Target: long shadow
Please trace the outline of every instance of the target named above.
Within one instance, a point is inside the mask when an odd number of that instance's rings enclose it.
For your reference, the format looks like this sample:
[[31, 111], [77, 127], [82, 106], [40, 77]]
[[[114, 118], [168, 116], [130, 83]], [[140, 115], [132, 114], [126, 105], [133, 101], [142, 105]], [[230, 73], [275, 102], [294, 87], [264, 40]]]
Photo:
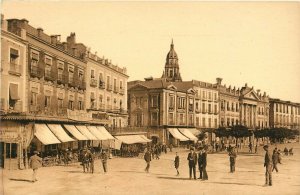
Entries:
[[32, 183], [32, 180], [24, 179], [10, 178], [9, 177], [10, 180], [15, 181], [19, 181], [28, 182]]
[[[82, 171], [64, 171], [62, 172], [75, 173], [85, 173]], [[86, 171], [86, 173], [87, 173], [87, 172]]]
[[253, 184], [247, 184], [243, 183], [229, 182], [210, 182], [206, 181], [205, 183], [209, 183], [220, 184], [225, 184], [234, 185], [238, 185], [253, 186], [261, 186], [263, 185]]
[[158, 176], [157, 178], [161, 179], [165, 179], [176, 180], [191, 180], [189, 178], [185, 178], [175, 177], [166, 177]]
[[131, 173], [147, 173], [144, 171], [145, 172], [142, 171], [118, 171], [118, 172]]

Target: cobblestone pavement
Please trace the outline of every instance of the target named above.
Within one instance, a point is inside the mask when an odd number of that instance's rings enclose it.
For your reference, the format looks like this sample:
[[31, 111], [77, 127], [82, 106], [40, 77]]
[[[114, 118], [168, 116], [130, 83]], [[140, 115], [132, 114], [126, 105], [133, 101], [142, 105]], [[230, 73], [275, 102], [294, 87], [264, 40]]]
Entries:
[[[104, 174], [99, 159], [95, 164], [95, 174], [82, 173], [82, 168], [79, 163], [68, 166], [43, 167], [38, 170], [38, 181], [32, 184], [31, 179], [32, 170], [1, 170], [2, 178], [2, 182], [0, 194], [8, 195], [25, 194], [111, 194], [203, 194], [252, 194], [300, 194], [300, 143], [286, 144], [285, 146], [294, 148], [294, 156], [283, 156], [282, 164], [278, 164], [279, 173], [273, 172], [273, 186], [264, 187], [264, 166], [263, 168], [264, 153], [260, 147], [258, 154], [247, 154], [246, 149], [238, 154], [237, 160], [236, 173], [229, 173], [229, 159], [227, 153], [222, 153], [208, 154], [208, 164], [207, 168], [209, 179], [208, 181], [194, 180], [189, 180], [187, 158], [188, 149], [174, 149], [180, 154], [180, 175], [176, 177], [176, 171], [173, 163], [175, 152], [170, 152], [162, 155], [160, 160], [152, 160], [150, 169], [150, 173], [145, 173], [144, 169], [146, 165], [142, 158], [113, 158], [108, 161], [109, 172]], [[279, 149], [283, 150], [284, 145], [278, 145]], [[198, 171], [196, 176], [200, 177]], [[273, 150], [274, 146], [270, 148]]]

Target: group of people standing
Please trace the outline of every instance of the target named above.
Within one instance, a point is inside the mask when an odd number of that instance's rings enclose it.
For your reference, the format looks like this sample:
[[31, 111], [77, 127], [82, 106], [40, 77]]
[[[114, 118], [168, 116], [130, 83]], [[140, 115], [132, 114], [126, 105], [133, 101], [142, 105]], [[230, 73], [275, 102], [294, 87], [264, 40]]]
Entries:
[[208, 177], [206, 169], [207, 163], [207, 147], [200, 147], [199, 149], [199, 153], [197, 154], [194, 149], [195, 148], [191, 148], [187, 158], [189, 166], [189, 177], [190, 181], [192, 178], [192, 174], [193, 172], [193, 177], [196, 181], [196, 167], [198, 163], [198, 167], [200, 174], [200, 175], [198, 179], [207, 180], [208, 180]]
[[[94, 163], [96, 156], [95, 157], [95, 152], [90, 149], [85, 147], [82, 151], [81, 154], [81, 159], [80, 157], [81, 164], [83, 167], [83, 172], [85, 173], [87, 172], [94, 173]], [[101, 154], [100, 155], [100, 159], [101, 159], [104, 172], [105, 174], [107, 171], [107, 164], [108, 156], [105, 150], [102, 150]]]

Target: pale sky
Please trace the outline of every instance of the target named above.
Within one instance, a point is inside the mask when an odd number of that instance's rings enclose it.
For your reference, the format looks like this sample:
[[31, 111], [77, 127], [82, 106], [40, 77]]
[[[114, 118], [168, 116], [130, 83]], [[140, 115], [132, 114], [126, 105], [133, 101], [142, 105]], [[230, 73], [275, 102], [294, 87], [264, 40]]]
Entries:
[[271, 97], [300, 102], [300, 2], [267, 2], [253, 3], [238, 2], [234, 3], [224, 2], [119, 2], [84, 2], [56, 1], [48, 2], [3, 0], [1, 10], [6, 18], [26, 18], [33, 27], [43, 27], [45, 34], [62, 34], [62, 41], [72, 32], [76, 33], [77, 42], [81, 42], [90, 47], [93, 52], [97, 51], [99, 55], [111, 59], [113, 64], [126, 67], [131, 80], [142, 80], [147, 76], [161, 77], [164, 67], [166, 56], [169, 50], [172, 37], [179, 60], [180, 70], [183, 80], [197, 80], [214, 83], [216, 77], [221, 77], [226, 85], [241, 87], [246, 84], [267, 93]]

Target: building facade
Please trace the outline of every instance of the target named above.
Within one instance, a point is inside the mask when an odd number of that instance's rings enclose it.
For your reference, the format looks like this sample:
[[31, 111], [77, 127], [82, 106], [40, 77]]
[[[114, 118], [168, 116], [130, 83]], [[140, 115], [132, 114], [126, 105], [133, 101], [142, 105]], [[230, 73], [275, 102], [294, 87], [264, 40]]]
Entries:
[[[100, 63], [94, 59], [84, 44], [76, 42], [76, 36], [74, 32], [68, 36], [66, 42], [61, 42], [60, 35], [47, 35], [42, 28], [36, 28], [30, 25], [26, 19], [11, 19], [5, 20], [2, 16], [1, 57], [1, 123], [1, 145], [4, 149], [1, 153], [1, 167], [12, 169], [28, 167], [28, 156], [35, 150], [41, 151], [44, 156], [67, 148], [79, 149], [85, 145], [98, 146], [100, 137], [94, 136], [90, 137], [82, 135], [80, 139], [72, 134], [78, 125], [82, 126], [82, 134], [94, 130], [98, 131], [94, 126], [127, 126], [127, 79], [126, 70], [106, 62]], [[92, 92], [94, 92], [94, 97], [100, 99], [99, 93], [112, 101], [105, 101], [97, 107], [91, 106]], [[108, 87], [102, 92], [100, 73], [107, 77]], [[93, 88], [92, 69], [99, 79]], [[67, 131], [66, 125], [74, 128]], [[90, 131], [89, 126], [93, 126]]]
[[300, 104], [273, 98], [270, 98], [270, 127], [275, 128], [279, 128], [281, 127], [296, 130], [300, 130]]
[[[8, 25], [2, 14], [1, 19], [1, 89], [1, 115], [17, 115], [24, 112], [27, 108], [26, 99], [27, 101], [27, 92], [26, 88], [27, 80], [27, 50], [26, 31], [22, 30], [15, 34], [8, 31], [7, 29]], [[7, 168], [11, 165], [11, 168], [16, 168], [21, 161], [21, 148], [19, 147], [24, 141], [23, 136], [24, 130], [17, 121], [5, 121], [1, 120], [0, 125], [1, 132], [0, 141], [0, 146], [1, 150], [0, 157], [0, 166]]]

